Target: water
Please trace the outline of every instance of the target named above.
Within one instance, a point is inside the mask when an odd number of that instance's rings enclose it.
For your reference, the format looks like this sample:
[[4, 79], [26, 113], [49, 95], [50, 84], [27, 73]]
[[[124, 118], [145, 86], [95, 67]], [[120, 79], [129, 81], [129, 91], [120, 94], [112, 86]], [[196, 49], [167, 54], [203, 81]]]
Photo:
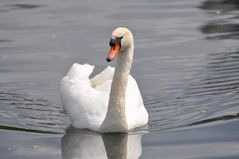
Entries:
[[[239, 158], [238, 126], [239, 108], [239, 72], [239, 29], [239, 2], [231, 0], [188, 0], [168, 1], [164, 0], [154, 1], [92, 1], [81, 1], [71, 0], [66, 2], [62, 0], [58, 1], [2, 0], [0, 4], [0, 123], [0, 146], [1, 158], [71, 158], [75, 156], [79, 158], [147, 158], [177, 158], [212, 159], [216, 158], [225, 159]], [[108, 43], [111, 33], [117, 26], [127, 26], [133, 31], [135, 40], [135, 55], [132, 72], [138, 83], [147, 109], [150, 115], [148, 133], [136, 132], [129, 135], [103, 135], [88, 131], [66, 130], [70, 123], [68, 117], [63, 111], [59, 96], [59, 87], [60, 79], [64, 76], [71, 65], [75, 62], [92, 64], [96, 66], [95, 75], [109, 64], [113, 66], [115, 61], [111, 63], [106, 63], [105, 59], [108, 49]]]

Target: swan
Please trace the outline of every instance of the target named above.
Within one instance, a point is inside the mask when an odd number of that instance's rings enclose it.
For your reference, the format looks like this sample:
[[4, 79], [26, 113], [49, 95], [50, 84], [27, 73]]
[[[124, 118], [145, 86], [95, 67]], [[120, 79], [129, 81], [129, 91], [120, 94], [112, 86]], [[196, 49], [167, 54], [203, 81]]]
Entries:
[[126, 133], [136, 128], [146, 126], [148, 122], [148, 113], [144, 105], [142, 97], [136, 81], [130, 74], [131, 65], [133, 60], [134, 48], [133, 36], [130, 30], [124, 27], [119, 27], [114, 30], [109, 43], [110, 47], [110, 50], [106, 59], [109, 62], [113, 60], [117, 55], [117, 60], [115, 68], [109, 66], [96, 76], [90, 79], [89, 77], [93, 71], [94, 66], [87, 64], [82, 64], [74, 63], [65, 77], [62, 78], [60, 91], [63, 108], [68, 115], [71, 121], [71, 125], [75, 128], [84, 129], [89, 129], [95, 131], [104, 133], [119, 132]]

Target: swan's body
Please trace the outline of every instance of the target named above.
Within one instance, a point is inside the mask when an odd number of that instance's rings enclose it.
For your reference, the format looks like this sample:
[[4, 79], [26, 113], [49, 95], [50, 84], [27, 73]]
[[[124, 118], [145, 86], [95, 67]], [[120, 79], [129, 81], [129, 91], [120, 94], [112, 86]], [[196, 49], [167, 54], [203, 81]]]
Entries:
[[85, 128], [101, 132], [127, 132], [135, 128], [147, 125], [148, 121], [148, 114], [144, 106], [142, 98], [137, 84], [133, 77], [130, 74], [130, 70], [133, 57], [133, 52], [134, 48], [133, 41], [133, 37], [130, 31], [125, 28], [117, 28], [112, 34], [112, 38], [110, 43], [111, 49], [107, 59], [107, 61], [111, 61], [118, 53], [118, 57], [116, 69], [109, 67], [91, 79], [88, 78], [93, 71], [94, 66], [86, 64], [82, 65], [78, 64], [73, 64], [67, 75], [61, 80], [61, 96], [64, 108], [70, 117], [73, 127], [80, 128]]

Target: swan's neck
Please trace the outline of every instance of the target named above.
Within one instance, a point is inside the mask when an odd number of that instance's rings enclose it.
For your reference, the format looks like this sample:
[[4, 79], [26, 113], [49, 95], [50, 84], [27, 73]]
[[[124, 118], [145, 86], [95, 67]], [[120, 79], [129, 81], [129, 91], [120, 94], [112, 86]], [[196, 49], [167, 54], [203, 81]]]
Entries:
[[128, 128], [126, 120], [125, 108], [125, 104], [126, 90], [129, 76], [132, 62], [133, 58], [133, 54], [134, 48], [133, 44], [124, 52], [120, 52], [118, 56], [115, 70], [112, 83], [109, 100], [108, 109], [105, 119], [102, 125], [102, 130], [106, 132], [116, 131], [121, 132], [127, 132]]

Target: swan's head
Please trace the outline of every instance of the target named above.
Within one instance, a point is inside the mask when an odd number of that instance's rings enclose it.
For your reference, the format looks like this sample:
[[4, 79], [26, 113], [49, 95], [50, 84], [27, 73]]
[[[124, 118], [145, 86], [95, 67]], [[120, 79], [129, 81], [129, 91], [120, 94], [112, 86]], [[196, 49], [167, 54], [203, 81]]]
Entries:
[[109, 62], [115, 58], [118, 53], [123, 53], [127, 51], [133, 44], [133, 36], [130, 30], [126, 28], [122, 27], [119, 27], [113, 31], [112, 36], [109, 43], [110, 47], [111, 47], [106, 60]]

